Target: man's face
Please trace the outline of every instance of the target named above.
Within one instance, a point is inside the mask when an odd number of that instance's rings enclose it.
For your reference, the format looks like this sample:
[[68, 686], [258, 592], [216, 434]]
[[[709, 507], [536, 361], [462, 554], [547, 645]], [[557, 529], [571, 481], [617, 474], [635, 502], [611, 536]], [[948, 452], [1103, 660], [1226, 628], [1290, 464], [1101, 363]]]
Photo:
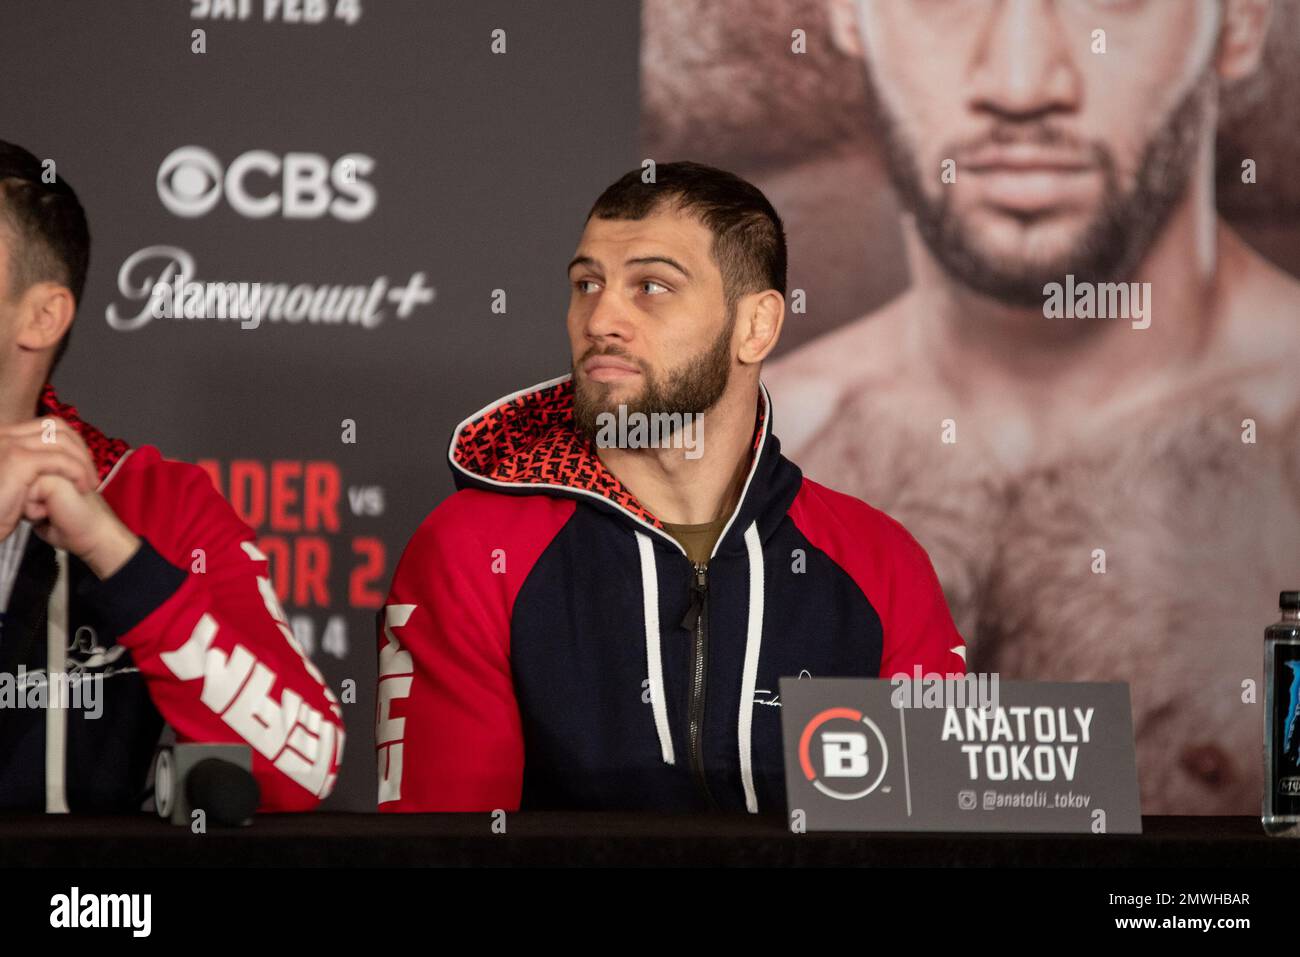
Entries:
[[[1214, 102], [1213, 54], [1218, 27], [1218, 0], [858, 0], [857, 12], [877, 123], [891, 176], [925, 243], [946, 271], [972, 288], [1014, 305], [1041, 304], [1043, 286], [1070, 273], [1099, 282], [1132, 269], [1140, 260], [1184, 193]], [[956, 180], [946, 183], [943, 174], [948, 160]]]
[[733, 357], [731, 347], [733, 324], [726, 312], [721, 273], [711, 254], [712, 233], [693, 216], [661, 211], [638, 221], [593, 218], [588, 222], [569, 270], [571, 296], [567, 319], [572, 354], [575, 427], [589, 435], [597, 434], [599, 413], [616, 413], [622, 403], [629, 413], [706, 413], [725, 393]]

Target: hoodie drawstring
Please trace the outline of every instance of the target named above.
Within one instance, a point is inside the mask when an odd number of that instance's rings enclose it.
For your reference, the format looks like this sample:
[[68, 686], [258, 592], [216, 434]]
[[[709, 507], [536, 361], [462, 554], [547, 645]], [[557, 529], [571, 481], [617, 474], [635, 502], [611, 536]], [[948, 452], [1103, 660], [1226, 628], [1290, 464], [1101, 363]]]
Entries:
[[[758, 811], [753, 771], [752, 724], [758, 663], [761, 645], [764, 610], [764, 564], [757, 522], [750, 524], [744, 535], [749, 567], [749, 594], [745, 652], [740, 693], [738, 735], [738, 747], [742, 782], [747, 809], [751, 814]], [[641, 570], [647, 662], [652, 709], [664, 763], [675, 764], [673, 746], [667, 717], [662, 664], [657, 573], [653, 543], [648, 535], [636, 531]]]
[[638, 531], [636, 535], [639, 549], [643, 593], [644, 621], [648, 670], [652, 708], [663, 760], [667, 764], [671, 765], [675, 763], [673, 746], [667, 718], [660, 643], [659, 609], [657, 575], [653, 545], [648, 536]]
[[752, 764], [752, 725], [757, 671], [763, 628], [765, 575], [761, 543], [756, 523], [751, 523], [744, 535], [749, 565], [749, 589], [748, 620], [739, 712], [738, 741], [741, 774], [748, 813], [754, 813], [758, 811]]
[[57, 576], [47, 609], [46, 721], [45, 764], [46, 790], [45, 808], [47, 813], [68, 813], [65, 782], [66, 762], [67, 703], [64, 699], [68, 626], [69, 628], [67, 552], [55, 549]]
[[[67, 744], [67, 713], [70, 685], [66, 671], [69, 643], [69, 580], [67, 551], [55, 548], [56, 579], [47, 604], [47, 661], [46, 670], [47, 692], [45, 765], [46, 801], [46, 813], [69, 813], [66, 792]], [[101, 494], [132, 453], [122, 440], [109, 440], [110, 450], [116, 448], [116, 460], [96, 488]], [[80, 423], [73, 407], [58, 405], [65, 417]], [[51, 388], [47, 385], [47, 394], [53, 395]]]

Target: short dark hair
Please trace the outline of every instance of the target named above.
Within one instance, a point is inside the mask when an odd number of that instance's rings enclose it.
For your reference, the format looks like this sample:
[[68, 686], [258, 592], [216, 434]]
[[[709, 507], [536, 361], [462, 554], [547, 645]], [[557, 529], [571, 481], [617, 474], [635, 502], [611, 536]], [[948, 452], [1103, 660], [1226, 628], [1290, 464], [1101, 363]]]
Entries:
[[[8, 282], [10, 298], [16, 298], [38, 281], [51, 281], [66, 285], [79, 306], [82, 297], [89, 261], [90, 237], [84, 210], [74, 190], [59, 174], [52, 182], [45, 182], [41, 161], [19, 145], [0, 140], [0, 224], [7, 226], [12, 237]], [[69, 328], [57, 347], [47, 376], [51, 375], [67, 348], [71, 332]]]
[[712, 255], [721, 272], [728, 318], [733, 318], [740, 296], [772, 288], [786, 295], [787, 251], [783, 225], [775, 209], [759, 189], [730, 172], [688, 160], [655, 165], [653, 183], [644, 183], [642, 167], [630, 171], [606, 189], [597, 200], [586, 218], [638, 220], [667, 208], [692, 214], [713, 233]]

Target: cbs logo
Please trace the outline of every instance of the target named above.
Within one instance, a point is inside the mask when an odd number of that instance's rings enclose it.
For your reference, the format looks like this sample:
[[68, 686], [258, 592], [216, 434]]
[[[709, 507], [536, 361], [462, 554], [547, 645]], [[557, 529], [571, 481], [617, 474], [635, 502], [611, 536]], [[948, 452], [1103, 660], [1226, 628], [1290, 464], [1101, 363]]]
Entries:
[[821, 793], [838, 800], [857, 800], [870, 794], [878, 788], [888, 768], [889, 758], [887, 743], [878, 726], [867, 716], [853, 708], [831, 708], [822, 711], [810, 719], [800, 736], [798, 751], [800, 766], [805, 776]]
[[183, 218], [198, 218], [210, 212], [224, 195], [230, 207], [245, 218], [260, 219], [280, 215], [287, 219], [316, 219], [327, 215], [353, 223], [369, 216], [376, 206], [376, 190], [363, 178], [373, 171], [375, 163], [371, 157], [356, 153], [344, 155], [332, 163], [318, 153], [290, 152], [281, 157], [266, 150], [252, 150], [239, 155], [225, 169], [215, 155], [205, 148], [191, 145], [176, 149], [165, 158], [159, 168], [156, 181], [158, 194], [165, 208]]

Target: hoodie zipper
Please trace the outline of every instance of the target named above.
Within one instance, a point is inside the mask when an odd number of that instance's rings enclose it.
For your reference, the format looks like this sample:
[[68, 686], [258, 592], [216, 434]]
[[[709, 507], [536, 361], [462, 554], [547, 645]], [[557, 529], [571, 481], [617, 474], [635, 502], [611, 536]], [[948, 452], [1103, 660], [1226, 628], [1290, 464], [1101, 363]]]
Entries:
[[698, 608], [695, 623], [692, 662], [691, 689], [688, 729], [689, 759], [699, 785], [711, 809], [716, 809], [717, 805], [709, 788], [702, 755], [702, 741], [706, 688], [708, 630], [707, 565], [693, 562], [694, 578], [692, 585], [692, 605]]

